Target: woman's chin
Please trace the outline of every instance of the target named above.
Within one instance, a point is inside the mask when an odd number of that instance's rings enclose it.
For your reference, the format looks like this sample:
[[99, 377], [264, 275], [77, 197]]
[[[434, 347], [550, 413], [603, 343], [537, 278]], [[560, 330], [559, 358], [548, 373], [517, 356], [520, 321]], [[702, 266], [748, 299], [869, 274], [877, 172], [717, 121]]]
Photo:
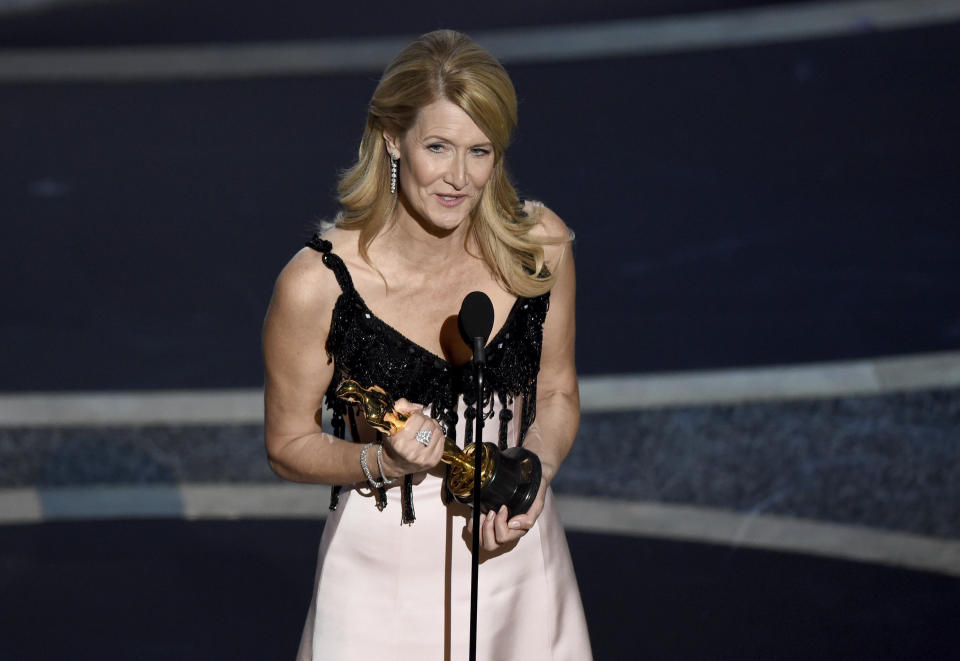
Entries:
[[448, 236], [469, 222], [471, 212], [476, 203], [472, 200], [464, 199], [462, 203], [452, 207], [446, 206], [435, 200], [431, 199], [423, 200], [421, 204], [415, 205], [404, 199], [402, 203], [405, 210], [423, 229], [434, 236], [443, 237]]
[[465, 224], [469, 222], [469, 210], [463, 209], [457, 209], [454, 213], [449, 210], [445, 210], [422, 216], [422, 225], [433, 234], [442, 236], [451, 234]]

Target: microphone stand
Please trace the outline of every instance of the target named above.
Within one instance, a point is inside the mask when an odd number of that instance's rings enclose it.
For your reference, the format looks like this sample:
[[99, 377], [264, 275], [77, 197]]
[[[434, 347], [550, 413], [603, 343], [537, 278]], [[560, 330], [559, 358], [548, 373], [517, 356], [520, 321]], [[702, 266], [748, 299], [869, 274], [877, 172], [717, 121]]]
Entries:
[[469, 661], [476, 661], [478, 585], [480, 540], [480, 501], [483, 446], [482, 440], [483, 420], [483, 389], [485, 358], [484, 337], [473, 337], [473, 371], [476, 388], [476, 407], [474, 445], [474, 459], [473, 518], [471, 584], [470, 647]]

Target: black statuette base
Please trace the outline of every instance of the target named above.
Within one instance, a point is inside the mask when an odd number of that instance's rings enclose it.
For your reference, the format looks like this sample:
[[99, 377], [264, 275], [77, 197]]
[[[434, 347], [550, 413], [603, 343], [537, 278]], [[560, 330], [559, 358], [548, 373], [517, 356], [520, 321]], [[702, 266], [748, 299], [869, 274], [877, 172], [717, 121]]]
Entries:
[[[489, 478], [480, 490], [480, 511], [484, 514], [490, 510], [498, 511], [502, 505], [506, 505], [510, 517], [527, 512], [536, 498], [542, 477], [541, 462], [536, 454], [521, 447], [513, 447], [501, 452], [494, 443], [484, 443], [494, 459], [494, 468]], [[472, 506], [472, 495], [462, 498], [453, 495], [456, 500]]]

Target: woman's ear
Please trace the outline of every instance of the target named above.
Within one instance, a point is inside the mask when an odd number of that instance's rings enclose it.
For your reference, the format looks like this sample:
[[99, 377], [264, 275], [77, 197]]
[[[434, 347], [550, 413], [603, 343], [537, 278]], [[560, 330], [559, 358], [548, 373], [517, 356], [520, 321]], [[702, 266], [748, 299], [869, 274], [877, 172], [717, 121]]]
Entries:
[[396, 159], [398, 159], [400, 155], [399, 142], [396, 137], [384, 130], [382, 134], [389, 154]]

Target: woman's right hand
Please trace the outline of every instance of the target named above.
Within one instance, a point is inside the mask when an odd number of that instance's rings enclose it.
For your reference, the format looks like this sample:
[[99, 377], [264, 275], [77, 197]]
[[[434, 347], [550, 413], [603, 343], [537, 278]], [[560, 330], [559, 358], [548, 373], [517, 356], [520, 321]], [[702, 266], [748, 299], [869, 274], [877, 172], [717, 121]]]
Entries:
[[[383, 443], [384, 451], [382, 461], [385, 478], [396, 478], [403, 475], [423, 472], [434, 468], [440, 461], [444, 446], [444, 433], [437, 421], [422, 414], [423, 407], [400, 398], [394, 404], [395, 411], [408, 416], [405, 427], [392, 436], [385, 436]], [[422, 431], [430, 432], [430, 442], [427, 446], [417, 440], [417, 434]]]

